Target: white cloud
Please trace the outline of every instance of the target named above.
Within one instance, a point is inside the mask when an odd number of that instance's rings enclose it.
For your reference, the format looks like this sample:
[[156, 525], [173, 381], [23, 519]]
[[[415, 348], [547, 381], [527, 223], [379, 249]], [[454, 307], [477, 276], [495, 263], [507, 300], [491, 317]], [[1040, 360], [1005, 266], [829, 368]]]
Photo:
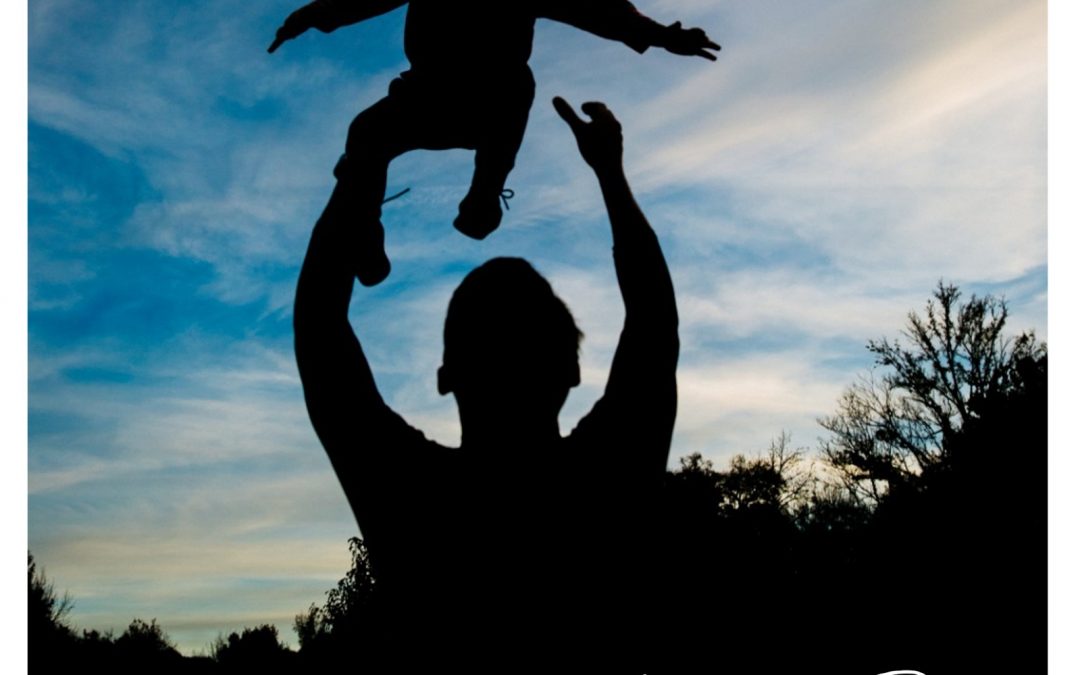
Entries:
[[773, 355], [743, 356], [696, 368], [681, 368], [679, 376], [679, 410], [676, 431], [676, 440], [670, 463], [674, 464], [678, 457], [697, 451], [714, 458], [727, 458], [737, 453], [751, 453], [768, 447], [769, 441], [783, 431], [791, 432], [796, 446], [815, 446], [818, 435], [824, 435], [818, 428], [816, 419], [831, 412], [829, 407], [822, 408], [823, 402], [836, 402], [843, 388], [843, 383], [820, 367], [813, 356], [821, 353], [800, 351]]

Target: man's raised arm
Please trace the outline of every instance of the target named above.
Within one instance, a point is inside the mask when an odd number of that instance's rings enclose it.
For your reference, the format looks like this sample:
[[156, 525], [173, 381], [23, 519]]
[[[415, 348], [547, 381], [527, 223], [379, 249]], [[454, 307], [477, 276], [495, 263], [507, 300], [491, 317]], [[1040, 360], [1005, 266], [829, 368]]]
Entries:
[[357, 464], [377, 462], [386, 436], [399, 427], [408, 428], [384, 403], [358, 340], [348, 320], [348, 311], [354, 284], [353, 259], [357, 244], [348, 217], [348, 195], [338, 186], [315, 226], [299, 278], [294, 308], [295, 351], [310, 419], [343, 484], [368, 472]]
[[602, 424], [619, 426], [632, 440], [644, 470], [662, 473], [665, 468], [675, 416], [676, 394], [675, 373], [679, 349], [678, 319], [672, 282], [657, 237], [635, 201], [623, 170], [621, 125], [602, 103], [586, 103], [581, 108], [592, 121], [583, 121], [562, 98], [553, 101], [557, 111], [573, 130], [583, 157], [596, 173], [611, 223], [616, 274], [626, 310], [626, 317], [603, 398], [578, 428], [596, 423], [596, 416], [603, 418]]

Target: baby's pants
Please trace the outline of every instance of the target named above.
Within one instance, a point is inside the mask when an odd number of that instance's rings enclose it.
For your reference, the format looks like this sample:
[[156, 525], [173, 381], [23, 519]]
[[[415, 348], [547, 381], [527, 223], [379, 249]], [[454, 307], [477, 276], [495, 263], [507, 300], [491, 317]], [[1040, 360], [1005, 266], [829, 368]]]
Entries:
[[442, 83], [449, 78], [419, 75], [411, 71], [392, 81], [387, 96], [360, 113], [350, 125], [344, 156], [335, 169], [335, 177], [349, 185], [361, 223], [375, 223], [379, 220], [386, 187], [388, 165], [397, 156], [415, 149], [435, 150], [457, 148], [476, 150], [472, 190], [495, 194], [501, 191], [514, 162], [524, 134], [535, 86], [531, 71], [526, 67], [510, 76], [493, 75], [482, 84]]

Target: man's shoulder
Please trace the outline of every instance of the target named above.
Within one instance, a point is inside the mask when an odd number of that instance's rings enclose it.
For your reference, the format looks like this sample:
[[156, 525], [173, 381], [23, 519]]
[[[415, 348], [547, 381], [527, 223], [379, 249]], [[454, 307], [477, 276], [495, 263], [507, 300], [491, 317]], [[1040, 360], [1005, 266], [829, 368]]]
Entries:
[[408, 423], [399, 413], [384, 405], [378, 415], [382, 418], [378, 424], [369, 425], [369, 429], [377, 429], [373, 437], [367, 438], [362, 442], [386, 462], [400, 466], [404, 468], [421, 466], [425, 463], [449, 464], [459, 460], [460, 449], [447, 446], [427, 437], [424, 432]]

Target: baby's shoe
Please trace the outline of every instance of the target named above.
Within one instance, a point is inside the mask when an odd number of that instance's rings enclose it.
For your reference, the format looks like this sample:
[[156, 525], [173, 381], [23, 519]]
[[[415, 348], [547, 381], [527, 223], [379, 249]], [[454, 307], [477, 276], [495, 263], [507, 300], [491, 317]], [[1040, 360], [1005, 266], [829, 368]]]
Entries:
[[471, 189], [459, 206], [459, 213], [453, 224], [455, 228], [467, 236], [479, 240], [483, 239], [497, 228], [501, 221], [503, 204], [509, 209], [508, 200], [514, 196], [514, 191], [507, 189], [497, 192], [491, 192], [478, 197], [478, 190]]
[[384, 248], [384, 229], [381, 223], [377, 221], [373, 223], [361, 223], [357, 238], [356, 276], [364, 286], [374, 286], [380, 283], [389, 275], [391, 266]]

